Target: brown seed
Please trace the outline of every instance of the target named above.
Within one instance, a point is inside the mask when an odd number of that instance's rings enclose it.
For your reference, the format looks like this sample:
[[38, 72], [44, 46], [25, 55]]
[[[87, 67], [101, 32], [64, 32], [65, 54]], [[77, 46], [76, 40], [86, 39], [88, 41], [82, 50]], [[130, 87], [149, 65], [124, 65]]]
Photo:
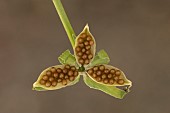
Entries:
[[94, 43], [94, 41], [92, 40], [88, 43], [92, 46]]
[[62, 74], [61, 72], [59, 75], [59, 78], [63, 78], [64, 76], [63, 72]]
[[45, 85], [46, 87], [50, 87], [51, 86], [51, 82], [47, 81]]
[[78, 60], [80, 64], [84, 64], [84, 60], [82, 59], [80, 59]]
[[100, 65], [99, 69], [102, 71], [106, 68], [105, 67], [104, 65]]
[[84, 48], [80, 51], [82, 51], [82, 53], [86, 52], [86, 49]]
[[97, 77], [96, 80], [99, 82], [102, 80], [101, 77]]
[[98, 69], [97, 65], [96, 67], [95, 65], [93, 68], [94, 71], [97, 71]]
[[58, 79], [57, 82], [61, 82], [62, 80], [63, 79]]
[[56, 71], [56, 74], [55, 72], [53, 76], [56, 78], [58, 78], [58, 74], [59, 75]]
[[107, 70], [106, 68], [104, 71], [105, 74], [108, 74], [109, 72], [108, 68]]
[[87, 73], [91, 75], [93, 72], [92, 68], [91, 70], [90, 68], [87, 72], [89, 72]]
[[64, 85], [68, 84], [67, 83], [67, 82], [64, 78], [62, 81], [63, 86]]
[[108, 79], [104, 79], [103, 82], [104, 83], [106, 84], [110, 81]]
[[91, 36], [89, 36], [85, 39], [88, 41], [90, 41], [92, 39]]
[[115, 74], [115, 75], [120, 76], [121, 74], [120, 70], [117, 70]]
[[104, 74], [101, 76], [103, 80], [104, 79], [107, 77], [106, 74]]
[[80, 52], [81, 50], [82, 49], [78, 46], [75, 48], [76, 52]]
[[89, 60], [87, 58], [84, 63], [87, 65], [88, 63], [89, 65]]
[[69, 77], [67, 75], [63, 78], [68, 79]]
[[115, 74], [115, 70], [113, 69], [111, 69], [110, 72], [111, 74]]
[[114, 84], [115, 81], [112, 79], [110, 79], [109, 82], [109, 84]]
[[83, 32], [80, 36], [80, 37], [85, 38], [88, 36], [84, 33]]
[[64, 68], [69, 69], [70, 69], [70, 65], [67, 64], [67, 66], [66, 64]]
[[116, 79], [116, 82], [119, 78], [119, 76], [114, 76], [115, 77], [113, 77], [115, 81]]
[[56, 80], [55, 82], [54, 80], [52, 83], [52, 86], [56, 86], [57, 84]]
[[82, 48], [84, 47], [84, 44], [82, 43], [77, 45]]
[[88, 59], [92, 59], [93, 57], [92, 53], [91, 55], [90, 53], [88, 56]]
[[47, 75], [49, 76], [53, 73], [51, 71], [47, 71], [46, 74]]
[[62, 72], [62, 69], [61, 68], [57, 68], [57, 72], [60, 73]]
[[71, 71], [68, 71], [68, 75], [71, 76], [73, 76], [74, 72], [73, 74], [73, 71], [69, 70]]
[[78, 52], [77, 55], [78, 56], [80, 57], [84, 54], [82, 52]]
[[55, 78], [51, 77], [49, 79], [50, 82], [54, 81], [54, 79]]
[[124, 84], [124, 80], [122, 79], [118, 79], [117, 83], [121, 85], [123, 85]]
[[92, 52], [89, 50], [87, 50], [86, 53], [88, 55]]
[[76, 70], [76, 67], [72, 66], [71, 65], [71, 70], [74, 71]]
[[86, 41], [84, 43], [85, 46], [89, 45], [89, 43], [90, 42]]
[[48, 80], [48, 76], [46, 75], [45, 75], [41, 78], [44, 80]]
[[114, 76], [112, 74], [108, 74], [108, 78], [112, 78]]
[[91, 45], [90, 47], [89, 45], [85, 47], [87, 51], [88, 50], [91, 49]]
[[94, 72], [92, 75], [93, 78], [96, 78], [97, 76]]
[[88, 58], [87, 57], [87, 55], [85, 54], [81, 57], [84, 59]]
[[99, 69], [96, 74], [98, 75], [98, 76], [102, 74], [102, 73]]
[[41, 85], [43, 85], [47, 82], [45, 80], [41, 79], [40, 82]]
[[52, 73], [55, 73], [56, 71], [55, 67], [52, 67], [51, 70]]
[[70, 77], [69, 78], [70, 81], [74, 81], [75, 78], [72, 76]]
[[74, 74], [74, 76], [78, 76], [78, 71], [75, 71]]
[[63, 69], [63, 73], [66, 74], [67, 74], [68, 70], [67, 72], [67, 69]]
[[81, 38], [79, 38], [78, 41], [78, 43], [82, 43], [84, 40]]

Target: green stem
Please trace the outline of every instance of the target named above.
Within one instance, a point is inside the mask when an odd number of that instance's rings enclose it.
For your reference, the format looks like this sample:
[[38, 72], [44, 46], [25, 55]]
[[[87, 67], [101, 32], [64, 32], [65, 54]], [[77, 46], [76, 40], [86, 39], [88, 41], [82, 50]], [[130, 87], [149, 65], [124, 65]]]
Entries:
[[62, 23], [67, 34], [73, 48], [74, 48], [75, 42], [75, 38], [76, 36], [74, 31], [72, 27], [66, 14], [62, 4], [60, 0], [53, 0], [54, 5], [62, 22]]

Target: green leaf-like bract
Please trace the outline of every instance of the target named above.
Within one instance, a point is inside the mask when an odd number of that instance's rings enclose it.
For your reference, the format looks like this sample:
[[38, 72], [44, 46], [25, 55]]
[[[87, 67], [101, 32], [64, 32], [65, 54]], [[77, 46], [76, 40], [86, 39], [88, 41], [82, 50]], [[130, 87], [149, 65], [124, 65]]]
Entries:
[[94, 81], [86, 75], [83, 75], [84, 82], [87, 83], [85, 84], [91, 88], [95, 89], [100, 90], [116, 98], [122, 99], [127, 93], [125, 91], [115, 87], [116, 86], [109, 86], [102, 84], [100, 84]]
[[88, 67], [92, 67], [96, 65], [103, 64], [108, 64], [110, 61], [110, 59], [108, 55], [105, 50], [100, 50], [97, 54], [94, 59]]
[[76, 65], [77, 65], [76, 60], [74, 56], [74, 55], [71, 54], [69, 50], [67, 50], [61, 54], [58, 58], [59, 62], [62, 64]]

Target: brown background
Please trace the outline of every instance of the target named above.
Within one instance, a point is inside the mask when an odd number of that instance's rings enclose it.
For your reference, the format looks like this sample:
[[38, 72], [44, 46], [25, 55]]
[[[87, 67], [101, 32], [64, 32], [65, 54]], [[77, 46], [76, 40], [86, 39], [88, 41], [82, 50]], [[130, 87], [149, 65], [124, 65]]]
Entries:
[[55, 91], [41, 92], [31, 91], [32, 84], [37, 78], [41, 71], [45, 68], [54, 65], [59, 64], [57, 57], [68, 48], [71, 50], [71, 45], [64, 30], [51, 0], [0, 0], [0, 74], [0, 113], [169, 113], [170, 111], [169, 105], [170, 101], [169, 97], [170, 93], [169, 87], [170, 83], [170, 28], [170, 0], [62, 0], [74, 28], [77, 34], [81, 31], [86, 23], [89, 23], [91, 31], [95, 37], [97, 42], [97, 51], [104, 48], [108, 53], [111, 60], [111, 64], [123, 70], [129, 79], [133, 81], [132, 91], [122, 100], [115, 99], [99, 91], [88, 88], [81, 79], [79, 83], [71, 87]]

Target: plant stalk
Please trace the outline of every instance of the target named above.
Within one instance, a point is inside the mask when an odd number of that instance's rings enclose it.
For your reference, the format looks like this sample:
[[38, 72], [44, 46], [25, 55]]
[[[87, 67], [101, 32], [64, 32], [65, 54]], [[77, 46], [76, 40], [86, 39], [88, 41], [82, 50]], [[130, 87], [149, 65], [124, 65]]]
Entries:
[[67, 34], [73, 48], [74, 48], [75, 44], [75, 38], [76, 36], [74, 31], [67, 16], [65, 11], [61, 2], [61, 0], [52, 0], [57, 11], [62, 23]]

